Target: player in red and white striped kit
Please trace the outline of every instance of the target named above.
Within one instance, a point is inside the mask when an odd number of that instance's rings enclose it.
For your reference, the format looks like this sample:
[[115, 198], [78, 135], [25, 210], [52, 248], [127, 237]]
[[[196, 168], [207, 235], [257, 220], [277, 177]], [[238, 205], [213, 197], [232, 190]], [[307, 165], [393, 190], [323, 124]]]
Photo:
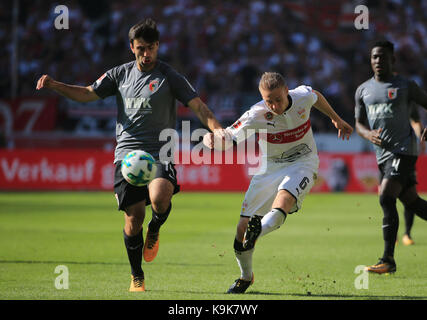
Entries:
[[334, 125], [338, 130], [338, 137], [348, 140], [353, 130], [351, 126], [339, 117], [321, 93], [313, 90], [308, 86], [301, 85], [293, 90], [289, 90], [284, 79], [280, 74], [272, 72], [265, 72], [262, 77], [259, 84], [259, 90], [263, 99], [254, 105], [246, 112], [232, 125], [220, 133], [209, 133], [204, 138], [204, 142], [208, 147], [213, 148], [215, 138], [220, 135], [226, 139], [231, 138], [238, 142], [248, 137], [247, 133], [248, 129], [262, 130], [265, 134], [259, 135], [263, 169], [262, 173], [254, 175], [244, 198], [237, 229], [234, 246], [237, 261], [241, 271], [241, 275], [229, 289], [227, 293], [244, 293], [254, 280], [252, 269], [252, 257], [256, 240], [260, 237], [280, 227], [284, 222], [288, 214], [292, 214], [300, 209], [303, 200], [314, 184], [317, 174], [319, 161], [310, 121], [310, 111], [313, 106], [329, 117]]

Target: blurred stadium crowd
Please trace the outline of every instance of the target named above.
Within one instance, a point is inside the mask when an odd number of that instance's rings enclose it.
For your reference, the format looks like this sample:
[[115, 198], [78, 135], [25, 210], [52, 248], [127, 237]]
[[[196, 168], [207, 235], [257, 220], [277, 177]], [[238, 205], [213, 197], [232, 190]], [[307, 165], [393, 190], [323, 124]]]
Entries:
[[[55, 94], [46, 90], [35, 92], [36, 80], [44, 73], [66, 83], [90, 85], [109, 68], [133, 60], [127, 37], [129, 27], [146, 17], [151, 17], [157, 21], [161, 36], [159, 58], [169, 63], [185, 75], [196, 88], [223, 125], [229, 125], [245, 110], [260, 99], [257, 89], [258, 76], [264, 71], [275, 70], [285, 74], [290, 88], [304, 83], [323, 93], [345, 120], [353, 124], [354, 93], [357, 86], [371, 76], [369, 57], [370, 44], [381, 37], [394, 41], [397, 60], [396, 71], [417, 81], [420, 86], [427, 88], [427, 1], [419, 0], [316, 1], [244, 0], [225, 1], [209, 0], [204, 1], [190, 0], [148, 0], [96, 1], [74, 0], [55, 3], [39, 0], [21, 0], [19, 4], [18, 53], [18, 96], [46, 96]], [[92, 123], [91, 118], [79, 119], [63, 115], [57, 125], [59, 130], [99, 130], [114, 134], [114, 116]], [[0, 6], [0, 49], [3, 57], [10, 56], [12, 39], [11, 22], [12, 1], [1, 1]], [[10, 78], [11, 68], [10, 59], [0, 59], [0, 98], [11, 98]], [[55, 5], [64, 4], [69, 8], [69, 30], [54, 30]], [[369, 8], [369, 30], [357, 30], [354, 25], [354, 9], [360, 3]], [[322, 132], [335, 131], [326, 118], [316, 111], [311, 118], [314, 130]], [[74, 106], [71, 102], [60, 99], [62, 114]], [[188, 119], [193, 116], [183, 108], [179, 108], [179, 119]], [[115, 100], [103, 102], [106, 108], [115, 108]]]

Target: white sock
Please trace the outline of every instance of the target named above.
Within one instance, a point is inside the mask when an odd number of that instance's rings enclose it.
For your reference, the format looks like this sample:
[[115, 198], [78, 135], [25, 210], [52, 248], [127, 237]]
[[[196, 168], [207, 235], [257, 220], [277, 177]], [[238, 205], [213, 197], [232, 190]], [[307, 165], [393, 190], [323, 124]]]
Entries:
[[279, 228], [284, 222], [286, 218], [286, 217], [282, 211], [277, 209], [273, 209], [265, 215], [262, 219], [261, 222], [262, 226], [262, 230], [259, 237], [263, 236]]
[[252, 258], [254, 250], [254, 248], [252, 248], [252, 249], [244, 251], [239, 251], [235, 250], [235, 254], [239, 267], [241, 271], [241, 277], [243, 280], [250, 281], [252, 278], [252, 271], [253, 273], [252, 266]]

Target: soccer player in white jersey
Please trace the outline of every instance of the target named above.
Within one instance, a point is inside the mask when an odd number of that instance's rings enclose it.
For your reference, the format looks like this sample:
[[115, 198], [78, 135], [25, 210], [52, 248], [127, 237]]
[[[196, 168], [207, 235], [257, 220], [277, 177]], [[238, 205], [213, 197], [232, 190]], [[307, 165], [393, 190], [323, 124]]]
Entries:
[[[256, 240], [280, 227], [284, 222], [288, 214], [292, 214], [300, 209], [303, 200], [314, 184], [318, 169], [319, 160], [310, 122], [310, 111], [313, 106], [329, 117], [334, 125], [338, 130], [338, 137], [348, 140], [353, 130], [351, 126], [339, 117], [321, 93], [303, 85], [289, 91], [282, 75], [272, 72], [267, 72], [262, 75], [259, 85], [259, 90], [263, 99], [254, 105], [233, 124], [222, 132], [222, 138], [240, 141], [242, 137], [247, 137], [246, 133], [248, 129], [263, 129], [268, 132], [265, 136], [260, 135], [260, 139], [264, 139], [266, 143], [260, 143], [260, 148], [266, 145], [266, 150], [262, 150], [265, 169], [264, 173], [253, 176], [243, 202], [234, 243], [235, 254], [241, 273], [240, 278], [235, 281], [226, 293], [244, 293], [254, 280], [252, 268], [252, 257]], [[215, 133], [207, 133], [204, 138], [204, 144], [211, 148], [215, 146]], [[223, 150], [226, 144], [222, 144]]]

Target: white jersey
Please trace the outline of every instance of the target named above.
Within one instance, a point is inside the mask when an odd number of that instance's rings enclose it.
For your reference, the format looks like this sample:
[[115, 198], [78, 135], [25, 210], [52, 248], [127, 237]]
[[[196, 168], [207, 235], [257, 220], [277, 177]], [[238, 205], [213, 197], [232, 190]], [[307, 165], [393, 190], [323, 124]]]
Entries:
[[260, 134], [260, 139], [267, 143], [259, 143], [263, 158], [276, 163], [291, 163], [302, 158], [306, 158], [310, 157], [313, 161], [318, 162], [317, 147], [314, 139], [310, 121], [310, 112], [313, 105], [317, 100], [317, 96], [309, 86], [302, 85], [292, 90], [289, 90], [290, 101], [291, 105], [282, 115], [274, 115], [267, 106], [264, 99], [254, 105], [247, 111], [232, 125], [225, 130], [232, 135], [233, 139], [239, 142], [248, 137], [248, 129], [255, 129], [251, 132], [261, 129], [267, 130], [267, 134]]
[[310, 112], [313, 105], [317, 100], [317, 96], [310, 87], [303, 85], [289, 91], [290, 107], [281, 115], [274, 115], [269, 109], [263, 100], [255, 104], [232, 125], [225, 130], [238, 142], [249, 137], [248, 129], [267, 130], [266, 134], [260, 134], [258, 138], [264, 140], [259, 143], [262, 154], [263, 163], [267, 165], [262, 173], [254, 175], [245, 196], [240, 215], [250, 217], [255, 214], [263, 216], [270, 210], [278, 190], [284, 189], [293, 195], [297, 201], [289, 213], [297, 212], [301, 207], [303, 200], [315, 183], [319, 161], [317, 150], [310, 122]]

